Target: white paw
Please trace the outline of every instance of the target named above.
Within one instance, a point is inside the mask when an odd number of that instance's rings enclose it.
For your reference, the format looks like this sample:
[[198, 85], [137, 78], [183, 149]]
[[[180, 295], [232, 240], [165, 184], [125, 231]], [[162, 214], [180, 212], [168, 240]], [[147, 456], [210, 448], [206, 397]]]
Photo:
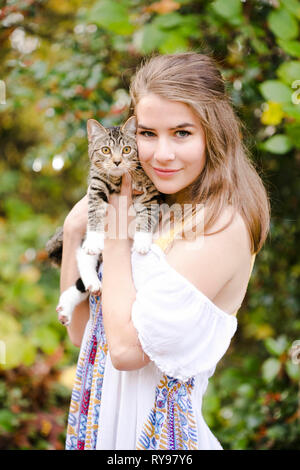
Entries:
[[91, 277], [89, 278], [83, 279], [83, 282], [87, 290], [91, 293], [95, 295], [99, 295], [101, 292], [102, 285], [99, 279], [97, 278]]
[[85, 253], [89, 255], [98, 255], [103, 251], [104, 245], [104, 233], [100, 233], [95, 231], [88, 231], [86, 235], [86, 237], [83, 243], [82, 247]]
[[136, 232], [134, 236], [133, 249], [134, 250], [141, 254], [144, 254], [148, 252], [151, 246], [152, 242], [152, 233], [144, 232]]
[[71, 322], [73, 310], [77, 305], [88, 297], [88, 292], [81, 292], [73, 285], [61, 294], [58, 305], [57, 304], [56, 310], [58, 314], [58, 319], [64, 326], [68, 326]]
[[56, 310], [58, 314], [58, 319], [62, 325], [67, 326], [71, 323], [72, 313], [68, 308], [64, 308], [64, 305], [61, 303], [60, 302], [56, 308]]

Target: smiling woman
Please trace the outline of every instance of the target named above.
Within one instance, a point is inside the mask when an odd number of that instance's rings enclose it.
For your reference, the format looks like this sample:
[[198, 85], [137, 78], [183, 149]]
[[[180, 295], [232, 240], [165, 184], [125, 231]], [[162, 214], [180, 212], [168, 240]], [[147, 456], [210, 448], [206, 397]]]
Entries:
[[[186, 53], [153, 57], [143, 64], [132, 79], [131, 88], [132, 103], [138, 126], [136, 135], [140, 164], [159, 191], [170, 211], [175, 204], [203, 207], [204, 223], [194, 237], [177, 237], [189, 221], [185, 220], [157, 238], [146, 255], [133, 250], [131, 240], [119, 237], [105, 240], [99, 276], [103, 283], [101, 296], [90, 295], [90, 301], [77, 308], [69, 328], [70, 339], [81, 346], [68, 423], [67, 449], [150, 449], [221, 450], [221, 446], [204, 421], [201, 409], [202, 401], [209, 379], [228, 348], [237, 327], [236, 313], [245, 295], [255, 256], [263, 245], [269, 229], [269, 202], [262, 182], [251, 162], [241, 140], [240, 124], [230, 104], [221, 75], [213, 59], [203, 54]], [[64, 256], [62, 274], [62, 289], [77, 275], [73, 254], [79, 242], [74, 233], [86, 230], [86, 201], [82, 200], [70, 213], [65, 223]], [[109, 203], [117, 217], [128, 217], [132, 194], [130, 177], [124, 174], [120, 195], [112, 194]], [[120, 196], [128, 201], [120, 210]], [[110, 224], [110, 210], [106, 221]]]
[[[167, 195], [176, 195], [176, 202], [183, 201], [186, 190], [195, 180], [203, 170], [206, 161], [205, 146], [205, 136], [199, 118], [188, 105], [180, 102], [173, 102], [154, 94], [150, 93], [141, 99], [137, 105], [136, 110], [138, 121], [137, 141], [140, 161], [145, 172], [154, 183], [158, 190]], [[166, 198], [166, 203], [171, 202], [171, 198]], [[186, 194], [186, 203], [190, 201]]]

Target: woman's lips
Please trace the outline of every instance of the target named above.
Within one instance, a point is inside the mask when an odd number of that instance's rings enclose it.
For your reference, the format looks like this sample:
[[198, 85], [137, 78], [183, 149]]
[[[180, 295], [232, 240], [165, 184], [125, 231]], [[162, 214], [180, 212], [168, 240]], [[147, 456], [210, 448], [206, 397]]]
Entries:
[[176, 170], [166, 169], [157, 168], [153, 167], [153, 168], [157, 175], [164, 177], [166, 177], [171, 176], [180, 171], [180, 169]]

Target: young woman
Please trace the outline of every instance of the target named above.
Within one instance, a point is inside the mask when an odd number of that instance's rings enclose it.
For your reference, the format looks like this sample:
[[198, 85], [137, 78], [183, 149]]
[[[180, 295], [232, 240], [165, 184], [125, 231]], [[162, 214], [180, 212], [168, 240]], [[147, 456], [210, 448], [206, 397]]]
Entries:
[[[156, 56], [144, 63], [133, 78], [130, 91], [137, 122], [137, 142], [141, 165], [163, 196], [165, 204], [202, 204], [204, 228], [193, 237], [175, 237], [176, 232], [162, 233], [145, 256], [131, 250], [132, 239], [106, 238], [100, 274], [103, 284], [102, 297], [90, 296], [90, 300], [77, 307], [68, 330], [71, 341], [81, 347], [69, 416], [66, 449], [223, 449], [206, 424], [201, 413], [202, 398], [217, 364], [228, 348], [237, 327], [236, 313], [245, 295], [255, 256], [262, 247], [269, 230], [269, 203], [265, 189], [247, 154], [242, 142], [241, 126], [226, 95], [222, 76], [211, 57], [195, 53]], [[78, 277], [75, 259], [75, 251], [85, 232], [87, 221], [87, 198], [83, 197], [65, 219], [61, 290], [68, 288]], [[120, 195], [112, 195], [109, 202], [119, 218], [119, 210], [127, 214], [132, 198], [130, 177], [123, 175], [121, 196], [127, 196], [127, 206], [120, 209]], [[114, 211], [108, 210], [107, 220], [109, 225]]]

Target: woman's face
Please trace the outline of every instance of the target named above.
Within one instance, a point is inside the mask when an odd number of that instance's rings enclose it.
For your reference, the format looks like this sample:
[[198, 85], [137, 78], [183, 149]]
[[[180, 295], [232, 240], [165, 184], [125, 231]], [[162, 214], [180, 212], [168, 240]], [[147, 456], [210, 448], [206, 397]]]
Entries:
[[205, 135], [199, 119], [192, 109], [184, 103], [171, 101], [154, 94], [149, 94], [142, 97], [136, 108], [137, 124], [137, 141], [139, 156], [143, 169], [161, 193], [178, 196], [176, 200], [183, 196], [185, 188], [195, 181], [202, 171], [206, 162], [205, 145]]

